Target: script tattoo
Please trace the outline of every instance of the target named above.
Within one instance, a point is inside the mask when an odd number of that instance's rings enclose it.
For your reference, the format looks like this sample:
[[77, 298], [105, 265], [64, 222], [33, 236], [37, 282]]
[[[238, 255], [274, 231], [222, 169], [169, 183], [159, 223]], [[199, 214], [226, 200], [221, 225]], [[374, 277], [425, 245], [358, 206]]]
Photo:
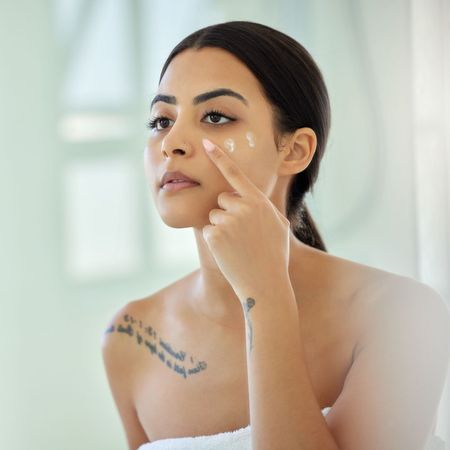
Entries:
[[244, 303], [244, 311], [247, 327], [246, 326], [247, 332], [247, 338], [249, 350], [250, 354], [253, 348], [253, 338], [252, 325], [250, 316], [249, 312], [251, 308], [255, 305], [256, 301], [252, 298], [247, 298]]
[[[144, 325], [141, 320], [138, 320], [129, 314], [124, 314], [123, 321], [127, 324], [119, 323], [116, 327], [114, 324], [105, 330], [105, 333], [123, 333], [131, 338], [135, 337], [135, 343], [144, 348], [152, 355], [156, 355], [160, 361], [170, 369], [177, 373], [185, 379], [191, 375], [197, 374], [207, 368], [207, 363], [204, 361], [195, 361], [192, 355], [188, 357], [186, 351], [175, 351], [169, 343], [161, 338], [153, 327]], [[186, 367], [185, 363], [190, 362], [191, 367]]]

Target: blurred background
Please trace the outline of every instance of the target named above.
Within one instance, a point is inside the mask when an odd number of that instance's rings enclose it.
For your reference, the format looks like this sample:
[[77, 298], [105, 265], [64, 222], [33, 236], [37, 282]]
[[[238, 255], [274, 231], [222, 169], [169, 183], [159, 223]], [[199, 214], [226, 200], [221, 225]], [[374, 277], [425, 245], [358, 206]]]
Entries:
[[[194, 238], [191, 229], [170, 229], [162, 223], [153, 205], [143, 171], [143, 156], [150, 99], [155, 92], [161, 66], [173, 46], [186, 35], [203, 26], [229, 20], [251, 20], [270, 25], [296, 38], [309, 50], [323, 72], [331, 97], [332, 127], [315, 192], [306, 199], [330, 253], [423, 281], [437, 290], [450, 306], [450, 2], [445, 0], [384, 0], [380, 1], [324, 0], [173, 0], [167, 3], [153, 0], [0, 0], [0, 191], [1, 201], [0, 240], [1, 297], [0, 448], [12, 450], [127, 449], [125, 435], [108, 386], [101, 358], [101, 337], [112, 315], [128, 302], [148, 295], [195, 269], [198, 263]], [[450, 443], [450, 397], [448, 384], [441, 399], [437, 433]]]

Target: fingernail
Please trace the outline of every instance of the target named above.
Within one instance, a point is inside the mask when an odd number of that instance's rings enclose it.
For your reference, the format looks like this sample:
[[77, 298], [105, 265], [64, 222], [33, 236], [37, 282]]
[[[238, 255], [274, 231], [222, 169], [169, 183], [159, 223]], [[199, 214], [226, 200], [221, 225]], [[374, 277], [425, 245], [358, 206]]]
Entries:
[[211, 152], [215, 147], [215, 145], [209, 140], [205, 138], [203, 138], [202, 141], [204, 147], [206, 151]]

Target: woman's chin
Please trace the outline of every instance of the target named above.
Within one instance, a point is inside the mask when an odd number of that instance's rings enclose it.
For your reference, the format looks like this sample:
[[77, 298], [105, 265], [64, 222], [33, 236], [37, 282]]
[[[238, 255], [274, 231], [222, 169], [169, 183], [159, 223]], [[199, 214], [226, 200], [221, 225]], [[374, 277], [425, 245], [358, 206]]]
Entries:
[[207, 218], [201, 221], [199, 215], [189, 214], [181, 214], [177, 213], [179, 214], [174, 214], [160, 215], [163, 222], [168, 226], [172, 228], [202, 228], [210, 222]]

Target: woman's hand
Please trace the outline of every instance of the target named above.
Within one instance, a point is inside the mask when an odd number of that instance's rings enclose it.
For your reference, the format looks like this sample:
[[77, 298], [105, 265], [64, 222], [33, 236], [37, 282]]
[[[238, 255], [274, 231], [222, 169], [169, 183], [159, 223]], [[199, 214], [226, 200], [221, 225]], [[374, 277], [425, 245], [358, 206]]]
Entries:
[[220, 270], [236, 292], [243, 291], [247, 289], [258, 290], [270, 289], [274, 282], [282, 276], [289, 276], [289, 245], [290, 223], [280, 212], [263, 192], [257, 188], [230, 157], [218, 146], [205, 139], [203, 141], [206, 152], [212, 161], [235, 191], [219, 193], [217, 201], [220, 209], [212, 209], [209, 214], [210, 225], [203, 227], [203, 236]]

